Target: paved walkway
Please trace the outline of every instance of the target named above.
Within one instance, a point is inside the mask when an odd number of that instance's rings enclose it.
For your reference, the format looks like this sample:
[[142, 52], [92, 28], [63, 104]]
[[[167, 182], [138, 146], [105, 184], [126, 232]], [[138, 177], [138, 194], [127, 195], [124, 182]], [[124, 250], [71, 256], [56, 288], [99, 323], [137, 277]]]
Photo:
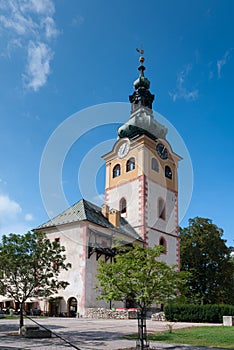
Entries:
[[[130, 349], [135, 347], [136, 342], [132, 340], [126, 340], [122, 339], [123, 335], [137, 332], [137, 320], [102, 320], [84, 319], [62, 318], [48, 318], [42, 319], [38, 319], [40, 324], [48, 328], [73, 344], [81, 350], [109, 350]], [[17, 335], [18, 325], [19, 320], [13, 319], [8, 320], [0, 319], [0, 350], [72, 350], [73, 348], [58, 338], [54, 337], [47, 339], [34, 339], [24, 338]], [[151, 342], [150, 344], [152, 349], [185, 350], [205, 350], [210, 348], [170, 344], [159, 342]], [[168, 329], [167, 322], [158, 322], [147, 320], [147, 327], [148, 331], [160, 331]], [[172, 323], [173, 329], [191, 326], [191, 323]], [[32, 321], [25, 319], [25, 325], [33, 325]], [[217, 347], [216, 350], [224, 350]], [[197, 324], [200, 325], [210, 325], [208, 324]]]

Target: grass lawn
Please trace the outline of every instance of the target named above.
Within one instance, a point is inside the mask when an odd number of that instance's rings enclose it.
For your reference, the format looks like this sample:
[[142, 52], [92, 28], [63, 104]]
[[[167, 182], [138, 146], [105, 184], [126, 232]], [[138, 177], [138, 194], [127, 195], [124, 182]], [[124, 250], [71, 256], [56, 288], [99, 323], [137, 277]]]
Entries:
[[[147, 338], [151, 341], [159, 341], [171, 343], [183, 344], [187, 344], [197, 346], [207, 346], [234, 349], [234, 327], [214, 326], [207, 326], [197, 327], [192, 327], [173, 330], [171, 334], [169, 331], [154, 333], [149, 333]], [[136, 335], [132, 336], [129, 336], [129, 338], [136, 338]]]

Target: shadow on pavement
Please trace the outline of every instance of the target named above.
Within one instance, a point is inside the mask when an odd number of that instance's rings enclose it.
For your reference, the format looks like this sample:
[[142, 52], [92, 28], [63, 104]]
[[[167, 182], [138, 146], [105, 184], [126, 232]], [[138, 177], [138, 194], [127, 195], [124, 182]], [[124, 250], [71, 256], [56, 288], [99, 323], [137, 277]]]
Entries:
[[[34, 338], [26, 338], [22, 337], [17, 334], [18, 328], [14, 325], [1, 325], [0, 329], [1, 333], [0, 335], [1, 343], [0, 350], [10, 349], [11, 350], [16, 350], [20, 349], [29, 350], [36, 348], [40, 349], [41, 348], [55, 349], [66, 348], [72, 349], [72, 347], [67, 344], [61, 339], [57, 338], [54, 334], [51, 338], [40, 339]], [[85, 332], [73, 331], [68, 332], [64, 331], [60, 332], [55, 330], [63, 327], [45, 325], [49, 329], [50, 329], [63, 338], [73, 344], [82, 349], [96, 349], [97, 346], [105, 348], [106, 342], [107, 341], [122, 339], [122, 335], [118, 332], [98, 331], [94, 332], [94, 331]], [[15, 347], [16, 343], [18, 347]]]

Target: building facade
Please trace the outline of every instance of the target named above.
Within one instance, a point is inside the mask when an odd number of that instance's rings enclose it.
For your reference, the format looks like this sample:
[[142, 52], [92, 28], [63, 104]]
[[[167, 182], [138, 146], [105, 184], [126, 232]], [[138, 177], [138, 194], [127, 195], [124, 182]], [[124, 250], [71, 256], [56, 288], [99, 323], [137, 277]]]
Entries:
[[[97, 292], [94, 288], [97, 282], [96, 275], [98, 260], [103, 258], [111, 263], [114, 255], [112, 246], [115, 239], [121, 240], [125, 244], [137, 242], [146, 246], [163, 245], [166, 251], [160, 258], [170, 264], [179, 264], [178, 211], [178, 163], [181, 159], [172, 149], [166, 138], [167, 129], [154, 119], [152, 105], [154, 98], [150, 91], [150, 82], [145, 76], [144, 58], [140, 56], [139, 77], [134, 83], [134, 93], [129, 97], [131, 105], [131, 113], [128, 121], [118, 129], [118, 138], [111, 151], [103, 156], [106, 166], [105, 202], [101, 208], [83, 199], [78, 202], [53, 219], [40, 226], [35, 230], [45, 232], [51, 240], [55, 240], [65, 246], [67, 259], [73, 266], [69, 271], [61, 271], [61, 279], [68, 281], [70, 286], [48, 299], [40, 300], [39, 307], [45, 313], [52, 314], [62, 314], [72, 316], [78, 314], [85, 315], [87, 308], [109, 307], [105, 301], [97, 300]], [[124, 306], [120, 303], [115, 302], [112, 307]]]
[[145, 66], [143, 66], [144, 58], [140, 57], [140, 65], [138, 69], [140, 73], [138, 79], [134, 83], [134, 93], [129, 98], [131, 105], [131, 112], [129, 120], [124, 125], [119, 128], [118, 133], [119, 138], [115, 144], [111, 152], [107, 154], [103, 157], [106, 162], [106, 177], [105, 202], [111, 207], [118, 209], [123, 217], [127, 220], [143, 239], [145, 244], [151, 247], [160, 244], [166, 247], [164, 259], [168, 264], [179, 264], [179, 260], [178, 215], [178, 163], [182, 158], [175, 153], [166, 139], [167, 129], [155, 120], [153, 114], [152, 105], [154, 98], [150, 91], [150, 82], [144, 75]]

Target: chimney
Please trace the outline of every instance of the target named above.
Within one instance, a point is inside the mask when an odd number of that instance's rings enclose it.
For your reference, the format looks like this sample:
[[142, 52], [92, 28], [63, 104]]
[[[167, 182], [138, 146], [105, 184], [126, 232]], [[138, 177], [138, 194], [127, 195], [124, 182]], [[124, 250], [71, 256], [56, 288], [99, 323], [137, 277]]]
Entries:
[[107, 204], [103, 204], [102, 207], [102, 212], [103, 216], [107, 218], [108, 220], [109, 216], [109, 206]]
[[109, 212], [109, 221], [113, 226], [118, 227], [120, 226], [120, 211], [119, 211], [115, 209], [111, 209]]

